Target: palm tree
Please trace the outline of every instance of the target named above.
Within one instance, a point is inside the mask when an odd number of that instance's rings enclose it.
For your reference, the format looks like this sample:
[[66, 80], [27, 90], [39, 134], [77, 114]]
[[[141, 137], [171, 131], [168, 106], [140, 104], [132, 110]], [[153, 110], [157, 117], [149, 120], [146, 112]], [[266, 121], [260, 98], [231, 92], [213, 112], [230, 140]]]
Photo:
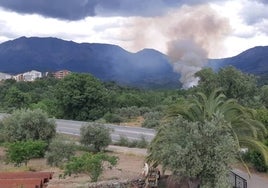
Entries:
[[247, 109], [239, 104], [233, 99], [226, 99], [225, 95], [221, 94], [221, 89], [215, 89], [208, 97], [203, 93], [197, 93], [193, 98], [189, 100], [181, 101], [177, 104], [171, 106], [168, 111], [168, 117], [175, 117], [179, 115], [188, 120], [193, 122], [197, 121], [201, 122], [210, 121], [214, 117], [219, 115], [223, 115], [224, 119], [229, 123], [227, 125], [235, 140], [236, 140], [239, 147], [247, 147], [257, 151], [261, 153], [264, 159], [266, 164], [268, 164], [268, 149], [262, 142], [267, 133], [265, 126], [260, 122], [254, 119], [254, 111], [251, 109]]

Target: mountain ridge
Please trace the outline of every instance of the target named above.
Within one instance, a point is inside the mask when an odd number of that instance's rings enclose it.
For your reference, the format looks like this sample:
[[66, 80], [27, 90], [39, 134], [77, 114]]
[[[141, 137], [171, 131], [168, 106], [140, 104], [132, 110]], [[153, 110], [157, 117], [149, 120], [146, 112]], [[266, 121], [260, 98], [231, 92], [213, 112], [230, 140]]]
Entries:
[[[146, 88], [177, 88], [181, 86], [179, 80], [180, 74], [173, 71], [173, 67], [169, 62], [168, 56], [154, 49], [144, 49], [134, 53], [128, 51], [119, 46], [111, 44], [89, 43], [77, 43], [72, 41], [68, 41], [52, 37], [48, 37], [44, 38], [40, 37], [21, 37], [16, 39], [4, 42], [0, 44], [0, 72], [15, 74], [25, 72], [31, 70], [37, 70], [43, 72], [54, 72], [58, 70], [66, 69], [74, 72], [85, 73], [89, 73], [103, 81], [114, 81], [123, 85]], [[259, 75], [268, 74], [268, 46], [258, 46], [247, 50], [233, 57], [218, 59], [208, 59], [207, 66], [212, 68], [217, 71], [220, 68], [231, 65], [244, 72]]]
[[131, 53], [116, 45], [93, 43], [76, 43], [72, 41], [63, 41], [65, 40], [50, 37], [48, 38], [32, 37], [28, 38], [24, 37], [20, 37], [20, 38], [0, 44], [0, 72], [10, 73], [14, 74], [28, 71], [33, 69], [43, 72], [47, 71], [51, 72], [63, 69], [69, 70], [73, 72], [89, 73], [104, 81], [114, 81], [120, 84], [141, 87], [172, 87], [179, 86], [179, 74], [174, 72], [172, 67], [169, 63], [167, 58], [164, 54], [152, 49], [145, 49], [135, 53]]

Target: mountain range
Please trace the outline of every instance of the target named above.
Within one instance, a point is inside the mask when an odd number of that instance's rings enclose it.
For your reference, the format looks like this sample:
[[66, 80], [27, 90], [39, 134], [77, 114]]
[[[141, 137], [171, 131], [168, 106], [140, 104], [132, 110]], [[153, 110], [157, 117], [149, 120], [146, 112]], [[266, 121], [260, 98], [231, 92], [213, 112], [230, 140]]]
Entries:
[[[74, 72], [85, 73], [89, 73], [103, 81], [113, 81], [123, 85], [145, 88], [179, 88], [181, 85], [179, 81], [180, 76], [179, 73], [174, 72], [167, 56], [160, 52], [153, 49], [144, 49], [136, 53], [131, 53], [116, 45], [92, 43], [76, 43], [71, 41], [67, 41], [55, 38], [21, 37], [14, 40], [8, 41], [0, 44], [0, 72], [12, 74], [22, 73], [27, 71], [34, 70], [42, 72], [53, 72], [64, 69]], [[225, 66], [231, 65], [239, 69], [244, 72], [260, 75], [268, 74], [268, 46], [263, 47], [257, 47], [249, 49], [238, 55], [233, 57], [220, 59], [208, 59], [208, 66], [216, 70]]]

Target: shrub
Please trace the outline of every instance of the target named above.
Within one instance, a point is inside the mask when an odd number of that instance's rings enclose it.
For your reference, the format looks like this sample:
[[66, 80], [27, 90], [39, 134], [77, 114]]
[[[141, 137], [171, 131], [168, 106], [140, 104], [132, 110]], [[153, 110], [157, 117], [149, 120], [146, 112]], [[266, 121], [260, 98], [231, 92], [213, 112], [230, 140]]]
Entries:
[[113, 123], [118, 123], [123, 122], [123, 119], [120, 115], [116, 114], [114, 114], [109, 112], [105, 114], [103, 118], [104, 118], [106, 122]]
[[50, 120], [47, 115], [46, 113], [39, 109], [33, 110], [21, 109], [23, 110], [18, 110], [11, 114], [11, 115], [4, 118], [3, 121], [4, 128], [6, 133], [7, 141], [12, 142], [16, 141], [37, 140], [43, 140], [49, 142], [49, 140], [53, 138], [55, 136], [56, 130], [56, 125], [54, 120]]
[[103, 162], [107, 162], [109, 163], [109, 167], [115, 166], [117, 163], [117, 157], [113, 156], [109, 156], [103, 153], [91, 154], [93, 153], [84, 153], [82, 156], [74, 157], [65, 165], [65, 168], [64, 175], [70, 175], [74, 173], [85, 173], [89, 175], [91, 179], [92, 182], [96, 182], [102, 173], [104, 169], [104, 164], [108, 164]]
[[142, 127], [150, 128], [154, 128], [159, 126], [160, 124], [161, 119], [163, 116], [163, 114], [159, 112], [150, 112], [145, 114], [144, 115], [144, 119], [145, 119], [143, 123], [142, 122]]
[[133, 107], [126, 107], [118, 109], [116, 113], [120, 115], [119, 116], [129, 119], [132, 118], [139, 116], [140, 114], [139, 108], [135, 106], [131, 106]]
[[7, 156], [7, 161], [13, 163], [17, 166], [21, 164], [21, 163], [25, 163], [26, 166], [28, 162], [28, 161], [33, 158], [39, 158], [44, 156], [47, 145], [44, 141], [38, 140], [39, 141], [34, 141], [28, 140], [30, 141], [20, 141], [8, 144], [7, 153], [6, 158]]
[[147, 113], [151, 111], [151, 109], [147, 107], [141, 107], [139, 108], [140, 114], [141, 115], [145, 115], [143, 114]]
[[102, 125], [97, 123], [92, 123], [94, 124], [88, 124], [81, 127], [80, 132], [81, 136], [80, 141], [81, 144], [90, 148], [91, 147], [92, 147], [94, 151], [100, 152], [101, 151], [111, 143], [110, 129]]
[[144, 136], [143, 137], [142, 135], [140, 140], [130, 140], [126, 137], [121, 135], [118, 141], [114, 143], [114, 145], [123, 146], [129, 147], [132, 148], [136, 147], [137, 148], [146, 148], [148, 145], [149, 144], [148, 141], [147, 142]]
[[258, 152], [256, 151], [249, 151], [244, 154], [243, 155], [244, 160], [251, 163], [257, 171], [262, 172], [267, 172], [268, 168], [265, 164], [263, 156]]
[[45, 156], [46, 160], [47, 158], [47, 163], [52, 166], [61, 166], [66, 162], [73, 156], [74, 156], [76, 147], [74, 143], [71, 142], [60, 137], [60, 138], [53, 139], [48, 148], [48, 150]]

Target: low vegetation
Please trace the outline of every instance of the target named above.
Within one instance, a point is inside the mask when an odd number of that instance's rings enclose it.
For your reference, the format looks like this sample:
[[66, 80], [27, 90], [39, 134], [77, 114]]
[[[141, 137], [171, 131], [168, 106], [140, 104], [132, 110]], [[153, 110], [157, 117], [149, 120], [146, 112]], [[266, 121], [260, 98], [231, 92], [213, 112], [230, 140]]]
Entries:
[[126, 137], [122, 136], [120, 136], [119, 140], [113, 143], [115, 145], [128, 147], [133, 148], [147, 148], [149, 144], [147, 140], [146, 140], [144, 136], [143, 136], [138, 140], [131, 140]]
[[92, 182], [94, 182], [98, 181], [99, 176], [101, 175], [104, 169], [104, 162], [108, 162], [106, 163], [105, 163], [110, 169], [113, 165], [114, 167], [117, 163], [117, 157], [113, 156], [110, 156], [104, 153], [95, 153], [97, 154], [89, 153], [84, 153], [83, 155], [79, 156], [72, 157], [66, 164], [65, 167], [64, 175], [68, 175], [80, 173], [85, 173], [89, 175]]

